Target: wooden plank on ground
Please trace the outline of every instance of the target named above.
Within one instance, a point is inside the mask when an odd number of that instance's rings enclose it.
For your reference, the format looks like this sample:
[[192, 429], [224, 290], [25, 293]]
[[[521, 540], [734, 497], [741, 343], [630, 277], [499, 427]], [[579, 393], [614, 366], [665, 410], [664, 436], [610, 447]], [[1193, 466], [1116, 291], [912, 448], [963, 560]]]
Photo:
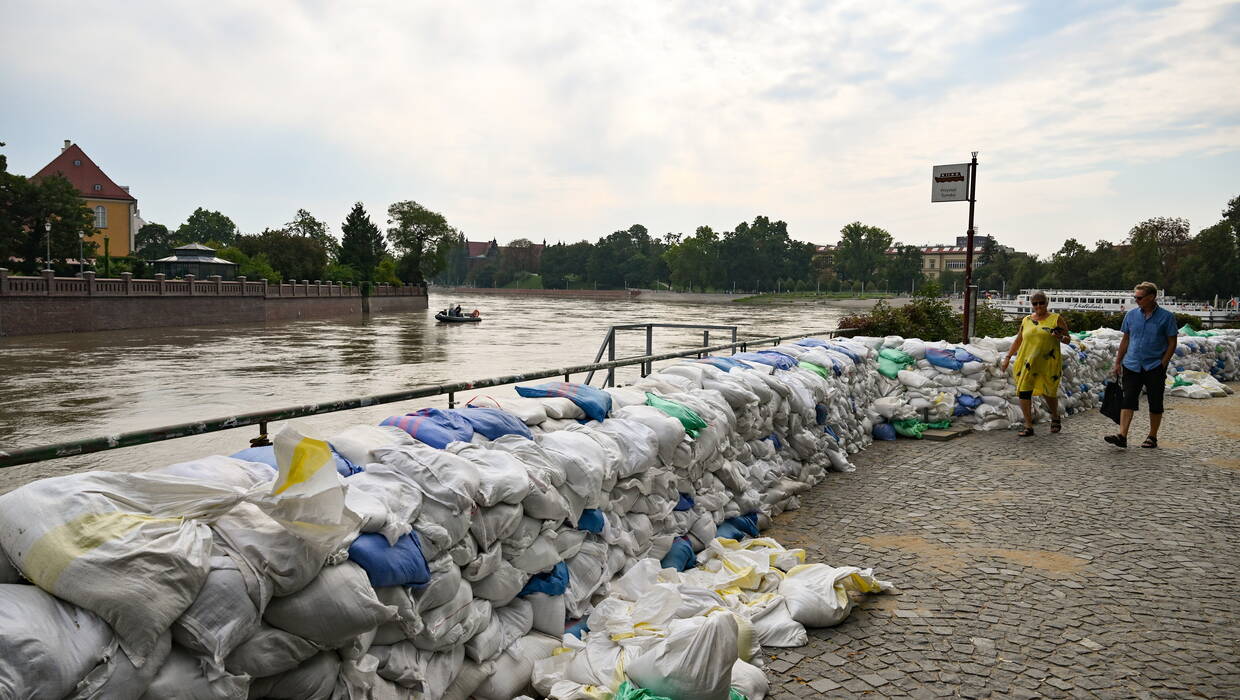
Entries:
[[954, 426], [947, 429], [927, 429], [922, 432], [922, 438], [935, 441], [944, 441], [953, 439], [972, 432], [972, 427], [966, 426]]

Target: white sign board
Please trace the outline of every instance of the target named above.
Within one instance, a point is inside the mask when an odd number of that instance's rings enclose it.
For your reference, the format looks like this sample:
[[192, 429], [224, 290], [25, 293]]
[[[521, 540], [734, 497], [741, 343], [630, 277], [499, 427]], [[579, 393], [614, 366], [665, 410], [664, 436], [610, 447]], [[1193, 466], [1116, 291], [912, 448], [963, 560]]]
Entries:
[[968, 201], [969, 184], [968, 180], [970, 163], [938, 165], [932, 167], [932, 202]]

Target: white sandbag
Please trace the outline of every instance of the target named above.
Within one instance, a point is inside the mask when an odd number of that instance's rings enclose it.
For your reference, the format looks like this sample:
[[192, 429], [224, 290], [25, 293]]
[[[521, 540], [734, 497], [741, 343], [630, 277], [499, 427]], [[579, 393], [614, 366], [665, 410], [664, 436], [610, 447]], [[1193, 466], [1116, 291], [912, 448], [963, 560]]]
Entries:
[[211, 532], [205, 521], [220, 516], [247, 495], [243, 490], [171, 475], [91, 472], [39, 480], [0, 496], [0, 545], [16, 567], [39, 587], [61, 599], [87, 609], [102, 617], [118, 635], [120, 644], [135, 666], [141, 667], [159, 638], [194, 600], [209, 571]]
[[642, 422], [613, 417], [598, 425], [596, 431], [611, 436], [621, 448], [623, 457], [622, 466], [616, 477], [622, 479], [641, 474], [655, 466], [660, 454], [660, 445], [656, 432]]
[[731, 687], [735, 689], [748, 700], [764, 700], [769, 689], [769, 680], [761, 669], [739, 658], [733, 665], [732, 672]]
[[480, 479], [480, 485], [476, 501], [480, 506], [487, 507], [502, 503], [519, 504], [528, 494], [531, 487], [525, 466], [513, 456], [506, 452], [468, 443], [454, 442], [445, 447], [445, 451], [468, 460], [476, 466]]
[[493, 665], [489, 662], [477, 663], [467, 659], [464, 663], [460, 672], [442, 696], [443, 700], [467, 700], [481, 684], [493, 671]]
[[[582, 497], [584, 508], [597, 508], [603, 503], [603, 486], [609, 475], [607, 468], [608, 457], [602, 445], [583, 434], [575, 431], [560, 431], [536, 435], [536, 442], [565, 469], [566, 485]], [[614, 471], [609, 474], [614, 483]]]
[[521, 638], [494, 660], [493, 674], [475, 690], [474, 695], [479, 700], [511, 700], [530, 689], [533, 666], [536, 661], [550, 657], [553, 651], [561, 645], [560, 637], [535, 632]]
[[543, 405], [549, 419], [572, 420], [576, 420], [586, 418], [584, 410], [570, 399], [562, 397], [542, 397], [535, 399]]
[[889, 584], [879, 581], [872, 576], [871, 570], [854, 567], [833, 567], [820, 563], [792, 567], [779, 585], [779, 594], [785, 597], [789, 611], [794, 619], [807, 627], [829, 627], [840, 623], [847, 617], [854, 605], [848, 592], [877, 593], [890, 588]]
[[150, 686], [155, 676], [171, 653], [172, 643], [171, 632], [165, 632], [156, 641], [142, 668], [135, 667], [116, 641], [110, 645], [99, 662], [65, 700], [99, 700], [107, 698], [141, 698]]
[[531, 593], [524, 598], [532, 607], [532, 629], [545, 634], [558, 636], [564, 634], [566, 618], [566, 601], [563, 595], [552, 596], [544, 593]]
[[519, 503], [515, 504], [500, 503], [489, 507], [479, 509], [474, 515], [469, 527], [470, 532], [478, 546], [482, 549], [488, 549], [495, 543], [513, 533], [522, 524], [523, 510]]
[[637, 685], [656, 694], [684, 700], [727, 700], [730, 692], [732, 666], [738, 658], [738, 626], [731, 612], [718, 611], [705, 617], [674, 620], [668, 625], [667, 635], [660, 643], [625, 664], [625, 674]]
[[419, 648], [430, 651], [442, 651], [462, 643], [467, 639], [467, 632], [471, 636], [481, 628], [476, 617], [482, 615], [482, 626], [490, 620], [491, 604], [484, 600], [475, 600], [471, 586], [466, 582], [461, 582], [458, 588], [457, 595], [446, 604], [422, 612], [423, 630], [410, 640]]
[[469, 407], [497, 408], [522, 420], [526, 425], [535, 426], [543, 423], [548, 417], [542, 402], [537, 399], [522, 397], [494, 397], [489, 396], [475, 396], [466, 403]]
[[430, 582], [423, 588], [410, 590], [411, 595], [416, 604], [420, 613], [448, 602], [455, 596], [459, 588], [462, 577], [461, 570], [448, 556], [444, 555], [428, 562], [431, 578]]
[[663, 464], [670, 465], [677, 446], [684, 441], [686, 434], [683, 424], [678, 420], [666, 414], [653, 406], [641, 405], [628, 407], [617, 411], [613, 411], [613, 416], [644, 424], [653, 431], [658, 442], [658, 453]]
[[401, 631], [398, 637], [389, 641], [389, 637], [385, 635], [384, 641], [374, 640], [375, 644], [391, 644], [417, 635], [423, 628], [421, 613], [418, 607], [418, 601], [414, 599], [413, 588], [399, 585], [376, 588], [375, 592], [377, 599], [382, 604], [396, 609], [396, 615], [394, 619], [379, 628], [395, 625]]
[[489, 624], [466, 643], [466, 655], [475, 662], [487, 661], [497, 656], [520, 638], [529, 633], [533, 623], [533, 610], [529, 601], [518, 598], [505, 606], [492, 609]]
[[401, 536], [411, 531], [422, 502], [422, 492], [415, 481], [403, 472], [389, 465], [376, 463], [369, 466], [366, 471], [356, 474], [349, 478], [346, 499], [347, 506], [361, 517], [360, 532], [382, 533], [392, 547]]
[[35, 586], [14, 584], [0, 584], [0, 694], [14, 698], [63, 698], [91, 671], [110, 646], [115, 648], [114, 635], [105, 622], [93, 613], [59, 600]]
[[373, 648], [372, 652], [379, 662], [377, 672], [379, 676], [407, 688], [419, 689], [423, 698], [442, 698], [462, 670], [464, 663], [464, 646], [459, 646], [444, 652], [434, 652], [418, 649], [409, 641], [390, 646]]
[[270, 583], [275, 595], [283, 596], [292, 594], [305, 587], [318, 575], [334, 547], [320, 547], [300, 537], [269, 516], [257, 504], [241, 503], [213, 523], [211, 529], [251, 568]]
[[412, 445], [416, 442], [408, 433], [396, 426], [379, 426], [359, 424], [344, 430], [328, 439], [328, 442], [335, 451], [355, 465], [364, 466], [377, 461], [372, 452], [375, 448], [391, 446]]
[[549, 534], [535, 538], [534, 543], [524, 550], [515, 553], [510, 555], [507, 549], [504, 550], [504, 558], [518, 570], [531, 575], [547, 571], [561, 561], [560, 555], [555, 545], [553, 536]]
[[908, 370], [900, 370], [898, 373], [898, 379], [904, 386], [916, 389], [926, 386], [930, 383], [930, 379], [920, 372]]
[[1, 548], [0, 551], [0, 584], [23, 584], [27, 582], [20, 572], [11, 562]]
[[218, 455], [212, 455], [198, 459], [174, 464], [153, 470], [149, 473], [164, 474], [229, 486], [244, 490], [248, 490], [258, 485], [275, 480], [277, 473], [267, 464], [246, 461]]
[[613, 416], [617, 410], [630, 406], [637, 406], [644, 405], [646, 400], [645, 392], [639, 389], [628, 387], [608, 387], [603, 390], [612, 395], [612, 402]]
[[186, 649], [203, 655], [217, 665], [222, 665], [225, 659], [236, 647], [254, 634], [259, 628], [261, 613], [247, 590], [246, 579], [236, 561], [224, 551], [219, 550], [212, 558], [210, 573], [191, 606], [173, 623], [171, 630], [175, 641]]
[[424, 495], [423, 508], [431, 501], [457, 513], [468, 513], [480, 496], [481, 478], [477, 467], [470, 461], [447, 452], [422, 445], [376, 448], [372, 453], [383, 463], [393, 466], [408, 475], [418, 484]]
[[196, 700], [243, 700], [247, 698], [251, 679], [244, 675], [234, 675], [215, 669], [205, 668], [202, 659], [175, 645], [170, 654], [158, 671], [142, 700], [164, 700], [170, 698], [186, 698]]
[[273, 598], [264, 615], [264, 620], [269, 624], [330, 649], [339, 648], [354, 638], [396, 618], [396, 608], [380, 604], [364, 569], [349, 560], [341, 564], [324, 568], [316, 579], [295, 595]]
[[[461, 578], [472, 583], [480, 581], [492, 575], [498, 568], [502, 559], [502, 546], [498, 543], [493, 543], [489, 548], [479, 551], [475, 559], [460, 569]], [[472, 541], [473, 537], [465, 538]]]
[[783, 597], [776, 595], [756, 603], [746, 605], [742, 612], [751, 622], [759, 643], [764, 647], [777, 648], [790, 648], [802, 646], [808, 643], [808, 635], [804, 626], [793, 619]]
[[338, 654], [332, 651], [324, 651], [315, 655], [295, 668], [277, 675], [253, 680], [250, 690], [251, 697], [273, 700], [331, 700], [336, 687], [341, 664]]
[[253, 635], [234, 650], [226, 660], [225, 667], [230, 673], [243, 674], [258, 678], [276, 675], [295, 668], [318, 652], [319, 648], [309, 641], [274, 627], [264, 625]]
[[473, 583], [473, 595], [479, 598], [490, 601], [495, 605], [506, 605], [516, 597], [529, 579], [530, 574], [519, 570], [507, 561], [501, 558], [496, 569], [491, 575]]

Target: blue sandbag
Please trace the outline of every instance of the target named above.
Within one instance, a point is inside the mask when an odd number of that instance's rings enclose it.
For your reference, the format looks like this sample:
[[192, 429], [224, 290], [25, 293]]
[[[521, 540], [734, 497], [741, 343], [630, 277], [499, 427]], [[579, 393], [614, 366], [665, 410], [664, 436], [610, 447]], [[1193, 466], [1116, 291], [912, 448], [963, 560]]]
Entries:
[[839, 353], [851, 359], [855, 364], [859, 364], [862, 362], [862, 358], [852, 350], [842, 344], [836, 343], [830, 346], [831, 350]]
[[831, 344], [824, 340], [816, 338], [803, 338], [794, 344], [809, 347], [827, 347]]
[[839, 436], [832, 428], [829, 424], [823, 423], [822, 427], [825, 433], [829, 434], [833, 438], [835, 439], [837, 443], [840, 442]]
[[467, 407], [454, 411], [469, 422], [474, 431], [489, 439], [493, 440], [506, 435], [517, 435], [533, 440], [533, 434], [522, 420], [513, 415], [499, 409], [486, 407]]
[[472, 425], [463, 417], [456, 413], [434, 408], [425, 408], [402, 416], [392, 416], [382, 421], [379, 425], [393, 425], [402, 429], [416, 439], [432, 447], [442, 449], [448, 444], [455, 441], [468, 442], [472, 439], [474, 432]]
[[[230, 455], [234, 459], [265, 464], [278, 471], [278, 464], [274, 452], [274, 446], [251, 447]], [[354, 464], [346, 458], [333, 450], [332, 454], [335, 462], [336, 471], [342, 476], [347, 477], [365, 470], [362, 467]]]
[[827, 406], [819, 402], [815, 407], [815, 411], [816, 423], [819, 425], [825, 425], [829, 417], [829, 410]]
[[963, 363], [955, 358], [954, 354], [950, 351], [932, 347], [925, 348], [925, 358], [931, 364], [945, 369], [954, 370], [962, 369]]
[[590, 628], [588, 622], [588, 617], [584, 617], [579, 620], [567, 628], [564, 633], [575, 636], [579, 639], [583, 638], [584, 633], [589, 632]]
[[674, 508], [674, 511], [684, 511], [691, 510], [694, 506], [695, 502], [693, 498], [687, 494], [681, 492], [679, 494], [679, 498], [678, 502]]
[[398, 539], [395, 546], [389, 546], [386, 537], [376, 533], [363, 533], [348, 547], [349, 559], [365, 570], [372, 585], [376, 588], [401, 585], [421, 585], [430, 582], [430, 573], [416, 533], [411, 532]]
[[584, 509], [580, 517], [577, 522], [576, 529], [594, 533], [601, 533], [605, 525], [605, 517], [600, 509]]
[[745, 364], [729, 357], [717, 357], [711, 356], [694, 360], [697, 363], [709, 364], [725, 372], [738, 368], [747, 368]]
[[725, 524], [731, 524], [746, 534], [752, 537], [756, 537], [760, 534], [757, 524], [757, 513], [751, 513], [749, 514], [733, 517], [725, 520]]
[[730, 539], [738, 541], [745, 539], [746, 535], [744, 532], [735, 526], [725, 521], [717, 526], [716, 533], [716, 537]]
[[953, 352], [954, 358], [962, 363], [973, 361], [979, 362], [982, 360], [962, 347], [956, 347]]
[[671, 568], [677, 571], [685, 571], [696, 566], [696, 557], [692, 547], [687, 538], [679, 537], [673, 541], [670, 551], [660, 560], [660, 567], [665, 568]]
[[775, 432], [763, 439], [766, 440], [770, 440], [773, 444], [776, 450], [780, 450], [783, 449], [783, 443]]
[[612, 405], [612, 396], [606, 392], [581, 383], [557, 382], [548, 382], [530, 387], [516, 386], [516, 391], [520, 396], [529, 398], [552, 397], [561, 397], [568, 398], [580, 407], [590, 419], [604, 421], [610, 413]]
[[517, 596], [524, 597], [534, 593], [541, 593], [551, 596], [562, 595], [569, 584], [570, 574], [566, 563], [561, 561], [551, 571], [538, 574], [532, 577]]
[[895, 429], [890, 423], [882, 422], [874, 424], [872, 431], [873, 439], [886, 441], [897, 440], [897, 435]]
[[772, 366], [781, 369], [789, 370], [796, 367], [798, 363], [796, 359], [784, 353], [768, 350], [753, 352], [747, 352], [739, 353], [734, 356], [735, 359], [751, 361]]

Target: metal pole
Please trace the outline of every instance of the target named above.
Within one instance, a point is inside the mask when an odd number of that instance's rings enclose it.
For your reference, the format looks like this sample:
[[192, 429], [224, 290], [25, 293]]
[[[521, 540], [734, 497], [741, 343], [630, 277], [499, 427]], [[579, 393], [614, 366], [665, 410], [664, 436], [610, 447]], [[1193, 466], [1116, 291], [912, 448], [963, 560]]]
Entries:
[[109, 238], [106, 234], [103, 238], [105, 259], [105, 277], [110, 277], [110, 261]]
[[45, 260], [46, 270], [52, 270], [50, 248], [50, 237], [52, 225], [50, 221], [46, 221], [44, 224], [45, 234], [46, 232], [47, 251]]
[[[648, 356], [653, 354], [653, 324], [646, 324], [646, 355]], [[652, 363], [648, 362], [642, 365], [642, 376], [643, 378], [649, 375], [653, 370]]]
[[[609, 331], [608, 344], [608, 362], [615, 361], [615, 352], [616, 332], [614, 327]], [[606, 386], [615, 386], [615, 369], [609, 367]]]
[[963, 308], [963, 319], [962, 342], [969, 343], [969, 334], [973, 309], [973, 305], [970, 300], [969, 289], [972, 283], [974, 236], [974, 215], [976, 198], [977, 160], [977, 152], [972, 152], [972, 159], [970, 164], [969, 187], [969, 214], [968, 223], [965, 280], [965, 296]]
[[79, 231], [79, 277], [81, 277], [84, 270], [84, 234]]

